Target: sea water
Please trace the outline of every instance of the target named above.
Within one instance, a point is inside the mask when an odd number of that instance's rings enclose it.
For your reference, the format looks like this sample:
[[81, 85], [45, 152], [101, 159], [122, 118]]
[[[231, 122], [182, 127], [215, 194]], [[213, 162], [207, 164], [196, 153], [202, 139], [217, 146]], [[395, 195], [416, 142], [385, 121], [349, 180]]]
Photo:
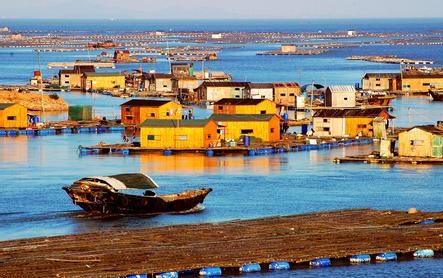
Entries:
[[[364, 207], [405, 210], [410, 207], [428, 211], [441, 211], [443, 191], [441, 183], [443, 167], [423, 165], [400, 165], [332, 164], [333, 157], [370, 153], [376, 146], [352, 146], [338, 149], [249, 157], [240, 156], [224, 157], [208, 157], [201, 155], [180, 155], [167, 157], [147, 154], [130, 156], [110, 155], [80, 156], [77, 150], [78, 145], [93, 145], [100, 141], [111, 143], [121, 142], [121, 134], [67, 134], [57, 136], [0, 138], [0, 240], [69, 234], [127, 228], [131, 229], [161, 226], [173, 224], [214, 222], [339, 209]], [[396, 71], [398, 66], [345, 60], [346, 55], [395, 54], [409, 58], [431, 59], [442, 65], [442, 46], [366, 46], [358, 48], [332, 50], [321, 56], [285, 57], [256, 56], [256, 52], [274, 49], [279, 45], [248, 44], [243, 48], [222, 50], [218, 61], [205, 64], [213, 70], [223, 70], [232, 74], [236, 80], [260, 81], [299, 81], [301, 85], [315, 81], [324, 84], [353, 84], [359, 81], [365, 72]], [[163, 215], [155, 217], [142, 217], [134, 216], [106, 219], [88, 217], [75, 205], [61, 188], [84, 176], [117, 174], [122, 172], [142, 172], [153, 176], [161, 186], [159, 193], [167, 193], [208, 186], [214, 189], [205, 200], [206, 209], [200, 213], [187, 215]], [[442, 275], [441, 260], [430, 260], [297, 271], [271, 275], [279, 277], [293, 276], [318, 277], [415, 276], [422, 277]], [[382, 23], [367, 21], [347, 21], [327, 24], [323, 21], [305, 22], [296, 28], [284, 27], [291, 23], [278, 21], [265, 24], [224, 24], [210, 22], [206, 24], [194, 23], [179, 25], [190, 30], [240, 30], [244, 27], [248, 31], [272, 30], [313, 31], [320, 29], [334, 31], [353, 28], [362, 30], [374, 26], [371, 31], [382, 30]], [[443, 105], [422, 97], [403, 97], [393, 101], [396, 126], [412, 126], [418, 124], [432, 124], [441, 119]], [[14, 84], [27, 82], [32, 71], [38, 66], [35, 52], [28, 49], [0, 49], [0, 84]], [[60, 93], [71, 105], [82, 104], [94, 105], [96, 115], [114, 118], [119, 116], [119, 106], [125, 99], [75, 93]], [[19, 30], [39, 29], [43, 32], [65, 29], [90, 31], [84, 22], [61, 22], [0, 21], [0, 26], [6, 25]], [[439, 30], [442, 20], [409, 21], [401, 20], [385, 23], [393, 31], [416, 31]], [[57, 70], [44, 67], [48, 61], [70, 61], [98, 54], [83, 52], [68, 53], [41, 53], [41, 65], [46, 76], [57, 74]], [[126, 24], [95, 22], [95, 24], [111, 29], [126, 30], [131, 27], [138, 30], [179, 28], [178, 23], [166, 22]], [[144, 69], [154, 68], [158, 71], [168, 71], [168, 62], [160, 59], [156, 65], [144, 65]], [[48, 119], [66, 119], [66, 112], [44, 116]], [[196, 115], [204, 119], [211, 112], [198, 108]], [[131, 69], [135, 65], [118, 65], [117, 70]], [[268, 276], [272, 274], [254, 274], [250, 277]]]

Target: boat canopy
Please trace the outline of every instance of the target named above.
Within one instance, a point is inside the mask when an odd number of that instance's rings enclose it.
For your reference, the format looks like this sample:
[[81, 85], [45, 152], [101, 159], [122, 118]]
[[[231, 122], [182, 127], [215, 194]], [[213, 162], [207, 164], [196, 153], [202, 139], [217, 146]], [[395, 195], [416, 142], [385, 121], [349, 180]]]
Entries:
[[109, 176], [99, 176], [84, 178], [81, 180], [89, 180], [91, 179], [96, 180], [100, 180], [117, 190], [124, 189], [154, 189], [159, 187], [157, 183], [150, 177], [144, 174], [140, 173], [130, 173], [126, 174], [122, 174]]

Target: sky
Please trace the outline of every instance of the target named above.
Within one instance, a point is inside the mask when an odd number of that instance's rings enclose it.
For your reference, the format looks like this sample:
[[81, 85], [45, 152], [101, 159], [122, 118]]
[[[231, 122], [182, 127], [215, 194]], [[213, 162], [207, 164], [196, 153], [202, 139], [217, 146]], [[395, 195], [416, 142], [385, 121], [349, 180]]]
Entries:
[[356, 0], [166, 0], [162, 1], [132, 0], [0, 0], [0, 18], [54, 18], [77, 19], [182, 19], [271, 19], [336, 18], [408, 18], [417, 17], [421, 18], [442, 17], [443, 0], [372, 0], [368, 1]]

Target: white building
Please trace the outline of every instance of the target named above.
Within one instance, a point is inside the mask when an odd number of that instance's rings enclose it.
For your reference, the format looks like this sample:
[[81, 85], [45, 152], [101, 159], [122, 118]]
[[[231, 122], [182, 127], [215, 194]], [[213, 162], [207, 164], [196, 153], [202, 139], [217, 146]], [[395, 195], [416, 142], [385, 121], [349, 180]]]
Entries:
[[351, 108], [356, 106], [356, 91], [354, 86], [328, 86], [325, 92], [325, 104], [327, 107], [342, 108]]
[[252, 99], [268, 99], [272, 101], [273, 101], [273, 84], [271, 83], [251, 83], [250, 86], [250, 95]]

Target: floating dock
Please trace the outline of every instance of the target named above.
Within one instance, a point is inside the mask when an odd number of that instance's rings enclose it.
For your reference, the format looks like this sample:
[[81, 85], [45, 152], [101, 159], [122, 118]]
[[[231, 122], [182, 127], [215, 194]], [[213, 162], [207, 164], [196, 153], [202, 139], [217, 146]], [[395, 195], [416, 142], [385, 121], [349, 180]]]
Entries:
[[420, 254], [432, 255], [438, 258], [442, 258], [443, 213], [413, 213], [385, 210], [355, 209], [348, 210], [252, 220], [227, 222], [223, 223], [183, 225], [132, 230], [122, 230], [73, 235], [27, 239], [0, 242], [0, 277], [167, 277], [154, 275], [167, 272], [196, 275], [205, 271], [215, 273], [239, 275], [241, 269], [260, 269], [268, 272], [270, 268], [296, 272], [303, 268], [344, 265], [351, 265], [357, 261], [373, 263], [394, 260], [412, 260]]
[[79, 153], [83, 155], [94, 154], [110, 154], [117, 153], [127, 155], [131, 154], [150, 153], [162, 153], [166, 156], [185, 153], [193, 153], [204, 154], [208, 156], [213, 156], [230, 155], [235, 154], [252, 156], [305, 151], [330, 149], [354, 145], [373, 144], [373, 139], [351, 139], [347, 140], [321, 143], [317, 144], [293, 144], [283, 143], [272, 145], [243, 146], [229, 147], [197, 148], [186, 148], [188, 149], [173, 148], [157, 149], [138, 147], [126, 144], [100, 144], [93, 146], [79, 146]]
[[413, 164], [426, 164], [443, 165], [443, 158], [418, 157], [401, 157], [383, 158], [371, 155], [363, 155], [361, 156], [349, 156], [341, 158], [333, 158], [333, 162], [337, 164], [344, 163], [357, 163], [380, 164], [396, 164], [400, 163]]

